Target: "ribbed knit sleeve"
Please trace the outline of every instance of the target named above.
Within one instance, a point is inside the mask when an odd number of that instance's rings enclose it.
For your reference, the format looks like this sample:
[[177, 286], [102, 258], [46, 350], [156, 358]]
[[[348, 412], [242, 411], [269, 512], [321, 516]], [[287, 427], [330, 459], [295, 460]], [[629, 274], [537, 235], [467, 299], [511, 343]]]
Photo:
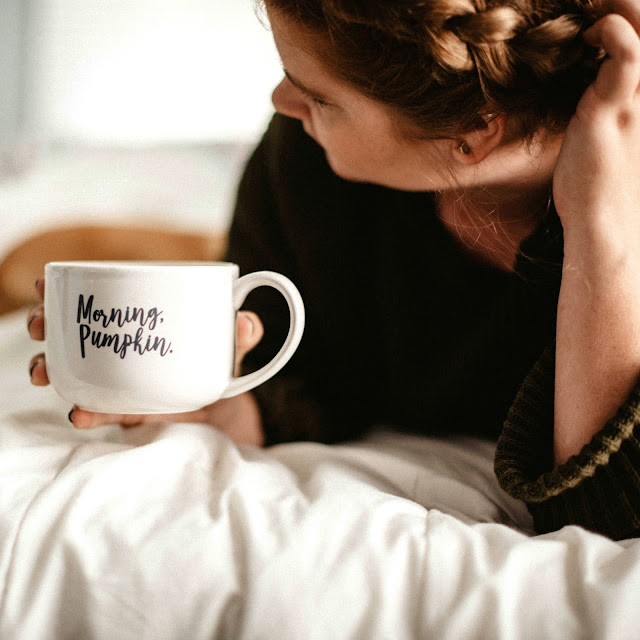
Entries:
[[579, 453], [561, 465], [553, 466], [553, 451], [554, 349], [548, 348], [523, 383], [510, 410], [497, 446], [495, 461], [495, 471], [500, 484], [510, 495], [525, 502], [534, 519], [536, 530], [542, 533], [556, 530], [567, 524], [576, 524], [618, 540], [640, 536], [640, 380], [617, 412]]

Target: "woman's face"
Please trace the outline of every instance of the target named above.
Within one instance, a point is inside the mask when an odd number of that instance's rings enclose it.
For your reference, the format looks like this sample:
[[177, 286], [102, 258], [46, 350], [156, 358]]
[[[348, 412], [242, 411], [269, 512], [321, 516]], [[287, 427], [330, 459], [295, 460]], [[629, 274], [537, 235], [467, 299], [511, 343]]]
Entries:
[[399, 120], [388, 107], [367, 97], [329, 72], [315, 53], [313, 40], [295, 22], [273, 9], [267, 9], [274, 39], [282, 60], [285, 76], [273, 93], [272, 100], [277, 111], [301, 121], [306, 132], [324, 149], [329, 164], [335, 173], [348, 180], [374, 183], [403, 190], [433, 190], [446, 189], [452, 185], [451, 168], [447, 159], [450, 155], [451, 140], [423, 140], [409, 141], [402, 138], [398, 131]]

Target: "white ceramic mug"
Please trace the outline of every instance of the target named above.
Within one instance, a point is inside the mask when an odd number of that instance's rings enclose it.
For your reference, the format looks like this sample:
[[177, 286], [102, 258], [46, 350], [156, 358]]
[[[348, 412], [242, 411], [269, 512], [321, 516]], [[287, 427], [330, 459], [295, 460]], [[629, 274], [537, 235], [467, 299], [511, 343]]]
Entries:
[[[45, 268], [45, 327], [47, 372], [51, 383], [59, 396], [79, 407], [93, 412], [135, 414], [187, 412], [252, 389], [277, 373], [289, 360], [298, 346], [304, 329], [304, 306], [299, 292], [289, 279], [275, 272], [262, 271], [239, 277], [239, 266], [230, 263], [77, 261], [48, 263]], [[251, 290], [261, 286], [273, 286], [286, 298], [290, 311], [290, 330], [283, 346], [270, 363], [250, 374], [234, 379], [236, 313]]]

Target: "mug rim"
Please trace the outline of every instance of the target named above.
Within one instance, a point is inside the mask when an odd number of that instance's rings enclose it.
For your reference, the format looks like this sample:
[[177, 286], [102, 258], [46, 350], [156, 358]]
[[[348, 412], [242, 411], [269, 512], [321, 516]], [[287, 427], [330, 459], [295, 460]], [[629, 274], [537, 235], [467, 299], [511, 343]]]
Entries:
[[162, 269], [174, 270], [186, 267], [192, 268], [197, 267], [208, 269], [213, 268], [238, 268], [235, 263], [223, 261], [185, 261], [173, 260], [161, 261], [155, 260], [151, 261], [139, 260], [70, 260], [68, 261], [54, 261], [46, 263], [45, 268], [63, 269], [78, 268], [84, 268], [97, 271], [108, 270], [124, 270], [134, 268], [137, 270], [164, 270]]

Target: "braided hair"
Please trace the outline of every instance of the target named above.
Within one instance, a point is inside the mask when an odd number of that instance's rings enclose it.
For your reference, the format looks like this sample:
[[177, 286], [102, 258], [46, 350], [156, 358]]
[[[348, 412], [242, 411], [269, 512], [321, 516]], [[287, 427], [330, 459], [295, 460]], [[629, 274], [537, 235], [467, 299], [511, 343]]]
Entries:
[[451, 137], [486, 126], [488, 114], [516, 115], [523, 137], [530, 138], [541, 128], [557, 134], [565, 129], [584, 90], [594, 79], [602, 54], [583, 42], [582, 34], [600, 15], [599, 0], [264, 0], [268, 6], [294, 20], [314, 37], [324, 62], [333, 73], [370, 97], [393, 108], [403, 116], [411, 135], [430, 137]]

